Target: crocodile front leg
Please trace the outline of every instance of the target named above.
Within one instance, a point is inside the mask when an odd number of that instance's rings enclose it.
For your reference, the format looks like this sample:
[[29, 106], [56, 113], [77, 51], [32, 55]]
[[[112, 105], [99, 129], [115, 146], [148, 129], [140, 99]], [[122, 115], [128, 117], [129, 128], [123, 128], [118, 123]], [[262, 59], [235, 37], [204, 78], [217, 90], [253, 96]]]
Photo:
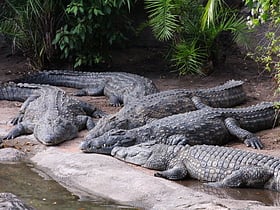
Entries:
[[206, 184], [215, 187], [250, 187], [259, 188], [264, 186], [270, 179], [273, 175], [273, 172], [269, 171], [269, 169], [261, 167], [255, 166], [245, 166], [235, 171], [231, 174], [226, 177], [222, 180], [217, 182], [208, 183]]
[[86, 127], [88, 131], [89, 130], [90, 130], [94, 128], [95, 126], [95, 124], [91, 117], [84, 115], [81, 115], [77, 116], [77, 122], [79, 122], [79, 129], [77, 130], [81, 130], [85, 128], [83, 127]]
[[33, 123], [31, 127], [30, 124], [26, 123], [20, 123], [16, 125], [7, 135], [2, 138], [2, 140], [9, 139], [13, 139], [21, 135], [28, 134], [34, 133], [33, 132], [33, 128], [34, 130]]
[[90, 104], [87, 103], [83, 101], [80, 101], [79, 104], [79, 106], [81, 106], [83, 110], [86, 114], [95, 118], [100, 118], [106, 116], [107, 114], [101, 110], [96, 108], [97, 107], [94, 107]]
[[225, 119], [225, 125], [230, 133], [232, 135], [240, 139], [244, 142], [246, 146], [251, 147], [252, 147], [255, 149], [261, 149], [264, 147], [262, 143], [259, 138], [252, 133], [248, 131], [241, 128], [236, 120], [232, 118], [229, 118]]
[[178, 164], [174, 166], [174, 167], [164, 171], [155, 173], [154, 176], [159, 177], [160, 177], [172, 180], [180, 180], [185, 178], [188, 174], [186, 167], [185, 168], [184, 164]]
[[24, 115], [25, 111], [30, 104], [32, 102], [41, 96], [39, 95], [33, 95], [29, 97], [28, 96], [27, 100], [25, 100], [21, 107], [19, 111], [19, 114], [15, 117], [14, 117], [11, 122], [13, 125], [20, 124], [18, 123], [22, 122]]
[[118, 107], [122, 106], [123, 102], [123, 99], [121, 97], [111, 94], [112, 95], [108, 95], [109, 99], [109, 103], [111, 106]]

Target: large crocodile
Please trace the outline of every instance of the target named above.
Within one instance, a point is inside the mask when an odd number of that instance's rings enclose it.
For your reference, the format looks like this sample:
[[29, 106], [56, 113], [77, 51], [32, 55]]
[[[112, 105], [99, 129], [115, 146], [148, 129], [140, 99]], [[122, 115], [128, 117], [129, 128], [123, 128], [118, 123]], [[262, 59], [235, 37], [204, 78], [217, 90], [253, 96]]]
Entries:
[[0, 100], [11, 100], [24, 101], [19, 112], [18, 116], [13, 119], [12, 122], [15, 126], [3, 139], [11, 139], [21, 135], [33, 133], [36, 138], [42, 143], [46, 145], [55, 145], [67, 140], [69, 140], [77, 136], [79, 130], [86, 128], [91, 130], [94, 126], [94, 123], [91, 117], [99, 117], [105, 115], [102, 111], [97, 109], [86, 103], [75, 99], [67, 95], [64, 91], [59, 88], [47, 85], [21, 84], [10, 83], [0, 84]]
[[148, 142], [128, 147], [115, 147], [112, 151], [112, 155], [117, 158], [128, 162], [148, 168], [162, 171], [155, 173], [155, 176], [175, 180], [183, 179], [189, 177], [203, 181], [208, 181], [210, 186], [221, 187], [261, 187], [272, 190], [280, 191], [280, 159], [275, 157], [227, 147], [207, 145], [199, 145], [191, 146], [158, 144], [154, 142]]
[[[143, 126], [129, 130], [118, 129], [116, 130], [111, 130], [98, 137], [94, 138], [86, 137], [84, 141], [81, 143], [80, 147], [83, 152], [90, 152], [110, 154], [113, 147], [118, 146], [128, 146], [154, 140], [158, 142], [172, 145], [179, 144], [183, 145], [188, 144], [192, 145], [199, 144], [206, 144], [221, 145], [226, 143], [234, 136], [242, 141], [248, 146], [259, 149], [264, 148], [259, 138], [252, 133], [250, 133], [270, 128], [279, 124], [278, 111], [272, 102], [263, 102], [256, 105], [242, 108], [215, 108], [205, 107], [199, 110], [181, 114], [177, 114], [153, 121]], [[200, 103], [196, 103], [198, 106], [203, 107]]]
[[80, 96], [85, 95], [93, 95], [91, 96], [104, 95], [109, 97], [109, 101], [111, 105], [118, 106], [129, 101], [129, 97], [137, 98], [157, 92], [159, 91], [153, 82], [147, 78], [135, 74], [123, 72], [81, 72], [66, 70], [53, 70], [51, 71], [44, 71], [33, 74], [14, 80], [14, 82], [44, 84], [56, 85], [61, 86], [71, 87], [81, 89], [75, 94]]
[[145, 96], [139, 99], [132, 100], [122, 108], [119, 112], [105, 117], [99, 120], [94, 128], [88, 133], [88, 138], [93, 138], [99, 136], [112, 129], [130, 129], [142, 126], [154, 120], [176, 114], [183, 113], [195, 110], [196, 108], [191, 99], [192, 96], [199, 96], [203, 102], [213, 107], [232, 107], [243, 103], [246, 99], [246, 95], [243, 89], [243, 82], [241, 81], [230, 80], [222, 85], [206, 89], [193, 89], [195, 90], [179, 89], [169, 90]]

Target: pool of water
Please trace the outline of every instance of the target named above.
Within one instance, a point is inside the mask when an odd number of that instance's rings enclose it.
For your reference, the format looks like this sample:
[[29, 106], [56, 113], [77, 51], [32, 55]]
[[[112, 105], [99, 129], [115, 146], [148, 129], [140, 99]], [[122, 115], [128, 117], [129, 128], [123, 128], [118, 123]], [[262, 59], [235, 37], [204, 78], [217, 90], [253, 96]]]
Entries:
[[269, 190], [250, 188], [217, 188], [208, 186], [196, 180], [185, 180], [183, 181], [177, 181], [177, 183], [181, 184], [194, 190], [216, 196], [217, 197], [227, 199], [244, 200], [259, 201], [269, 206], [280, 206], [280, 192], [273, 191]]
[[116, 204], [112, 202], [101, 199], [93, 199], [89, 200], [81, 199], [70, 192], [56, 182], [52, 180], [44, 178], [32, 169], [32, 165], [29, 165], [22, 163], [18, 164], [0, 164], [0, 192], [10, 192], [16, 195], [21, 199], [27, 204], [39, 210], [89, 210], [93, 209], [96, 210], [127, 209], [137, 209], [137, 208]]

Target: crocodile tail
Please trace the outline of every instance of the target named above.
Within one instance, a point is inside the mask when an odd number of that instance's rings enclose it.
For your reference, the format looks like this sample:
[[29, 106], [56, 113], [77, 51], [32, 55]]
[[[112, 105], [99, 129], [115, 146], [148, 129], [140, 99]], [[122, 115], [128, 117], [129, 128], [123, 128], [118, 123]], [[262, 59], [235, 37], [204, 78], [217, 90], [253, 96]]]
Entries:
[[12, 82], [8, 82], [10, 83], [4, 83], [0, 84], [0, 100], [21, 101], [19, 102], [21, 102], [25, 101], [27, 98], [33, 94], [35, 89], [38, 89], [38, 86], [34, 86], [29, 84], [16, 84]]
[[230, 80], [225, 83], [221, 85], [212, 88], [206, 89], [197, 90], [196, 95], [206, 100], [207, 104], [213, 107], [223, 107], [227, 108], [228, 107], [232, 107], [241, 104], [245, 102], [247, 98], [243, 88], [243, 81]]
[[[13, 81], [13, 82], [18, 83], [27, 83], [42, 84], [46, 84], [58, 86], [63, 86], [77, 88], [83, 88], [86, 86], [84, 80], [89, 77], [87, 74], [83, 74], [77, 72], [71, 71], [55, 70], [51, 70], [53, 71], [43, 71], [37, 72], [33, 74], [25, 75], [24, 77], [14, 80]], [[81, 76], [82, 74], [82, 79], [81, 80]]]

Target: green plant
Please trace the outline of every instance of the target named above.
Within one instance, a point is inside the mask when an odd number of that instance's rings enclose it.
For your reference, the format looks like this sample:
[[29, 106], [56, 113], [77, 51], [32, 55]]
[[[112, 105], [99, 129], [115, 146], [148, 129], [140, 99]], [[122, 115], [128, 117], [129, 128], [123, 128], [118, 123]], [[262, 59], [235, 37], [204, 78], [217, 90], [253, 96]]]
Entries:
[[11, 0], [7, 0], [1, 5], [3, 9], [1, 14], [0, 33], [4, 34], [8, 39], [12, 40], [14, 47], [22, 51], [31, 61], [31, 65], [35, 68], [41, 68], [52, 60], [55, 51], [52, 44], [52, 40], [55, 34], [56, 29], [59, 28], [63, 15], [63, 6], [61, 1], [56, 1], [52, 0], [48, 1], [38, 0], [27, 0], [23, 1]]
[[260, 26], [261, 27], [264, 22], [268, 25], [268, 29], [265, 34], [264, 41], [257, 46], [253, 51], [248, 53], [249, 56], [262, 65], [264, 69], [274, 74], [277, 82], [278, 82], [278, 86], [277, 90], [280, 91], [280, 33], [279, 29], [280, 29], [279, 25], [280, 21], [280, 2], [277, 0], [258, 0], [260, 1], [252, 0], [245, 0], [246, 4], [251, 10], [251, 16], [248, 17], [248, 25], [253, 28], [256, 26]]
[[68, 4], [66, 10], [69, 20], [67, 24], [66, 24], [57, 31], [55, 39], [53, 40], [53, 44], [57, 45], [61, 52], [61, 58], [71, 60], [74, 64], [74, 68], [84, 65], [91, 65], [100, 63], [109, 58], [109, 49], [115, 44], [125, 40], [125, 31], [129, 28], [131, 28], [130, 21], [126, 16], [130, 8], [133, 1], [131, 0], [107, 0], [103, 1], [97, 0], [93, 1], [75, 0]]
[[178, 69], [180, 74], [193, 73], [203, 73], [202, 67], [211, 61], [215, 65], [219, 62], [219, 58], [223, 47], [218, 37], [224, 32], [232, 34], [231, 38], [235, 41], [244, 41], [245, 33], [247, 29], [245, 22], [246, 21], [239, 17], [236, 11], [229, 8], [224, 4], [222, 0], [217, 1], [213, 0], [208, 0], [205, 6], [200, 1], [182, 0], [146, 0], [146, 7], [148, 11], [150, 24], [152, 28], [156, 38], [162, 41], [171, 40], [171, 61], [174, 62], [174, 66]]

